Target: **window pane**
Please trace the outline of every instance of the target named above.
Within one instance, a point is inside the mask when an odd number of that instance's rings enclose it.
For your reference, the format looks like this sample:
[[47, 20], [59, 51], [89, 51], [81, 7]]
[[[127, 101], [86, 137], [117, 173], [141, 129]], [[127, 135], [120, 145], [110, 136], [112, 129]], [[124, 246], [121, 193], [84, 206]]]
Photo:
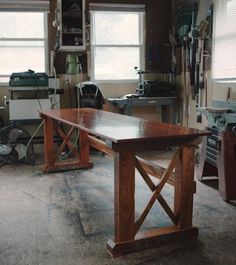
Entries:
[[231, 34], [235, 34], [236, 32], [236, 26], [235, 28], [236, 20], [236, 1], [227, 1], [227, 7], [226, 5], [227, 13], [226, 19], [227, 23], [227, 28], [226, 28]]
[[9, 74], [9, 75], [13, 72], [19, 72], [26, 71], [29, 69], [31, 69], [37, 72], [44, 72], [45, 70], [45, 64], [44, 47], [0, 47], [0, 73], [4, 75], [5, 74]]
[[236, 60], [235, 62], [236, 54], [236, 39], [234, 42], [230, 39], [223, 39], [221, 40], [217, 40], [217, 45], [215, 45], [214, 50], [213, 64], [212, 75], [213, 77], [222, 78], [235, 78], [236, 76]]
[[213, 38], [212, 61], [212, 79], [222, 79], [235, 80], [236, 76], [236, 26], [235, 28], [236, 20], [236, 0], [228, 0], [226, 1], [216, 0], [214, 4], [214, 33]]
[[43, 38], [44, 36], [44, 18], [43, 13], [19, 12], [0, 12], [0, 38]]
[[108, 80], [131, 79], [138, 79], [137, 75], [133, 67], [140, 65], [140, 61], [139, 48], [128, 48], [121, 47], [123, 48], [115, 47], [110, 48], [104, 47], [97, 47], [94, 54], [95, 66], [94, 65], [95, 73], [95, 80]]
[[8, 83], [9, 81], [9, 77], [4, 77], [0, 76], [0, 83]]
[[135, 13], [131, 13], [103, 12], [96, 12], [94, 15], [94, 29], [93, 44], [126, 44], [130, 45], [131, 44], [135, 45], [140, 44], [139, 31], [139, 14]]

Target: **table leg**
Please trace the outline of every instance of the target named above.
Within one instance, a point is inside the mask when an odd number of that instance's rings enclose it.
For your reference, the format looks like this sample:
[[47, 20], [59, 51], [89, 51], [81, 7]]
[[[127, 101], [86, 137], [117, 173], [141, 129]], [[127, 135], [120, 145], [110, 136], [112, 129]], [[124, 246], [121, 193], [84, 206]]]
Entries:
[[79, 135], [79, 143], [80, 157], [80, 161], [81, 165], [85, 165], [85, 167], [91, 167], [92, 165], [93, 164], [89, 162], [89, 148], [88, 137], [88, 133], [86, 131], [80, 130]]
[[115, 172], [115, 203], [115, 222], [114, 241], [110, 239], [107, 243], [107, 248], [109, 252], [113, 255], [115, 255], [122, 252], [122, 243], [125, 242], [134, 240], [135, 232], [135, 195], [134, 197], [135, 189], [135, 155], [131, 152], [123, 151], [114, 154]]
[[132, 109], [133, 107], [131, 102], [126, 102], [128, 103], [124, 106], [123, 110], [123, 114], [126, 115], [131, 116], [132, 114]]
[[175, 100], [173, 100], [171, 106], [170, 105], [171, 111], [172, 123], [175, 124], [177, 124], [178, 120], [178, 109], [177, 104]]
[[193, 146], [182, 147], [182, 152], [181, 157], [178, 162], [176, 167], [175, 186], [174, 205], [174, 209], [175, 215], [179, 217], [179, 220], [177, 226], [181, 229], [187, 229], [192, 228], [192, 223], [193, 201], [193, 195], [196, 191], [196, 184], [194, 180], [194, 176], [195, 154], [195, 147]]
[[53, 142], [54, 144], [54, 139], [53, 135], [54, 127], [52, 118], [46, 117], [44, 119], [44, 148], [45, 164], [43, 170], [45, 172], [47, 172], [49, 168], [54, 167], [54, 163], [56, 159], [56, 154], [54, 151]]
[[[192, 146], [182, 147], [181, 151], [171, 162], [170, 168], [175, 165], [176, 172], [174, 202], [174, 213], [169, 207], [167, 203], [160, 193], [162, 186], [166, 181], [165, 176], [169, 177], [168, 172], [162, 176], [162, 180], [157, 186], [153, 185], [148, 181], [150, 187], [153, 192], [151, 199], [140, 218], [136, 221], [134, 217], [134, 207], [135, 209], [134, 194], [135, 190], [134, 173], [135, 163], [134, 158], [134, 154], [128, 152], [124, 152], [115, 153], [115, 235], [114, 240], [107, 241], [107, 249], [110, 254], [114, 256], [118, 256], [126, 253], [133, 252], [153, 247], [161, 246], [166, 244], [189, 240], [198, 236], [198, 229], [192, 226], [193, 194], [195, 192], [194, 171], [194, 152], [195, 148]], [[146, 231], [139, 231], [139, 220], [142, 224], [149, 211], [155, 201], [153, 200], [158, 200], [173, 222], [175, 224], [165, 227], [159, 227]], [[146, 181], [149, 177], [142, 171]]]
[[167, 122], [171, 123], [170, 120], [169, 115], [170, 117], [169, 110], [169, 106], [167, 105], [161, 105], [161, 122], [165, 123], [169, 123]]
[[[89, 152], [88, 133], [84, 131], [81, 131], [79, 136], [80, 154], [76, 147], [71, 143], [70, 139], [71, 133], [72, 135], [73, 128], [66, 134], [58, 127], [54, 120], [48, 117], [44, 117], [45, 122], [44, 127], [45, 143], [44, 147], [45, 159], [45, 164], [43, 170], [44, 173], [53, 172], [64, 170], [68, 170], [84, 168], [90, 168], [94, 165], [89, 161]], [[59, 133], [63, 140], [63, 142], [57, 150], [54, 146], [54, 139], [53, 135], [54, 129]], [[74, 156], [74, 157], [66, 159], [60, 159], [60, 155], [65, 146], [67, 145], [69, 149]]]

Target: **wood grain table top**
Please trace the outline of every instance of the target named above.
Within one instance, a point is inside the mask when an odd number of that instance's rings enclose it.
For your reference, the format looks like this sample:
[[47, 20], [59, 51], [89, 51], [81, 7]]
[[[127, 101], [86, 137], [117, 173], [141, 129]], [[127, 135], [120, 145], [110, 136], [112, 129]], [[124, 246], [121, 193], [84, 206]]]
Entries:
[[195, 129], [188, 128], [176, 125], [152, 121], [145, 119], [128, 116], [105, 111], [87, 108], [82, 108], [80, 109], [74, 108], [66, 109], [44, 111], [40, 111], [41, 118], [46, 116], [69, 125], [73, 126], [116, 143], [127, 142], [137, 142], [161, 140], [166, 140], [172, 138], [196, 138], [200, 136], [204, 136], [209, 134], [209, 132]]

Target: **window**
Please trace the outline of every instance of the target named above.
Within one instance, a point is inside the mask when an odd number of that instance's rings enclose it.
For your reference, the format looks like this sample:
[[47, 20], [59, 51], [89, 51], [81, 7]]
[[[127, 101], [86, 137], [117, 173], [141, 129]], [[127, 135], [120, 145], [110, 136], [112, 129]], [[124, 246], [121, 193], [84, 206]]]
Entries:
[[26, 71], [31, 69], [37, 72], [45, 72], [47, 68], [47, 13], [49, 10], [49, 1], [45, 0], [13, 0], [9, 1], [5, 0], [0, 0], [0, 78], [0, 83], [8, 83], [11, 73]]
[[218, 80], [232, 81], [236, 81], [236, 19], [236, 0], [224, 0], [226, 1], [219, 0], [215, 0], [214, 7], [214, 32], [213, 39], [214, 37], [213, 46], [212, 71], [212, 78]]
[[124, 5], [104, 5], [95, 4], [90, 6], [91, 18], [91, 77], [94, 82], [112, 82], [125, 80], [126, 82], [139, 79], [133, 67], [143, 68], [144, 64], [144, 14], [145, 7], [141, 5], [140, 6]]
[[10, 76], [12, 72], [19, 72], [26, 71], [29, 69], [35, 70], [37, 72], [45, 72], [46, 68], [46, 42], [47, 36], [45, 28], [46, 22], [46, 17], [44, 13], [24, 12], [0, 12], [0, 82], [8, 82]]

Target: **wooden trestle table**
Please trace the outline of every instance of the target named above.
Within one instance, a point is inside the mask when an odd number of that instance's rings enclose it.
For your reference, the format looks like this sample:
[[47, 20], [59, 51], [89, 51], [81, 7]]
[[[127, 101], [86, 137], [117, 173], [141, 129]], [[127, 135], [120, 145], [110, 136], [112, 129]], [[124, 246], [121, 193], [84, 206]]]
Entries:
[[[44, 146], [45, 158], [44, 172], [54, 172], [60, 170], [86, 168], [91, 168], [93, 165], [89, 157], [90, 146], [114, 157], [114, 239], [109, 239], [107, 243], [107, 249], [110, 254], [115, 256], [173, 242], [192, 239], [198, 235], [198, 229], [192, 225], [193, 197], [196, 187], [194, 180], [195, 146], [201, 142], [201, 137], [209, 134], [209, 132], [186, 128], [175, 125], [156, 122], [94, 109], [85, 108], [83, 109], [68, 109], [41, 111], [40, 115], [44, 120], [44, 132], [45, 142]], [[140, 228], [153, 205], [157, 200], [173, 223], [173, 225], [144, 232], [139, 232]], [[139, 151], [164, 148], [175, 147], [176, 151], [169, 165], [165, 170], [160, 167], [156, 167], [138, 156]], [[140, 217], [135, 220], [135, 167], [137, 169], [150, 189], [150, 200]], [[162, 189], [167, 182], [174, 185], [174, 201], [172, 209], [161, 194]], [[66, 145], [74, 155], [74, 159], [60, 161], [59, 157]], [[78, 148], [71, 143], [70, 139], [74, 130], [79, 130]], [[62, 137], [63, 141], [60, 147], [54, 145], [53, 136], [55, 131]], [[61, 124], [66, 124], [69, 128], [66, 134], [61, 128]], [[150, 174], [160, 179], [157, 185], [151, 179]]]

